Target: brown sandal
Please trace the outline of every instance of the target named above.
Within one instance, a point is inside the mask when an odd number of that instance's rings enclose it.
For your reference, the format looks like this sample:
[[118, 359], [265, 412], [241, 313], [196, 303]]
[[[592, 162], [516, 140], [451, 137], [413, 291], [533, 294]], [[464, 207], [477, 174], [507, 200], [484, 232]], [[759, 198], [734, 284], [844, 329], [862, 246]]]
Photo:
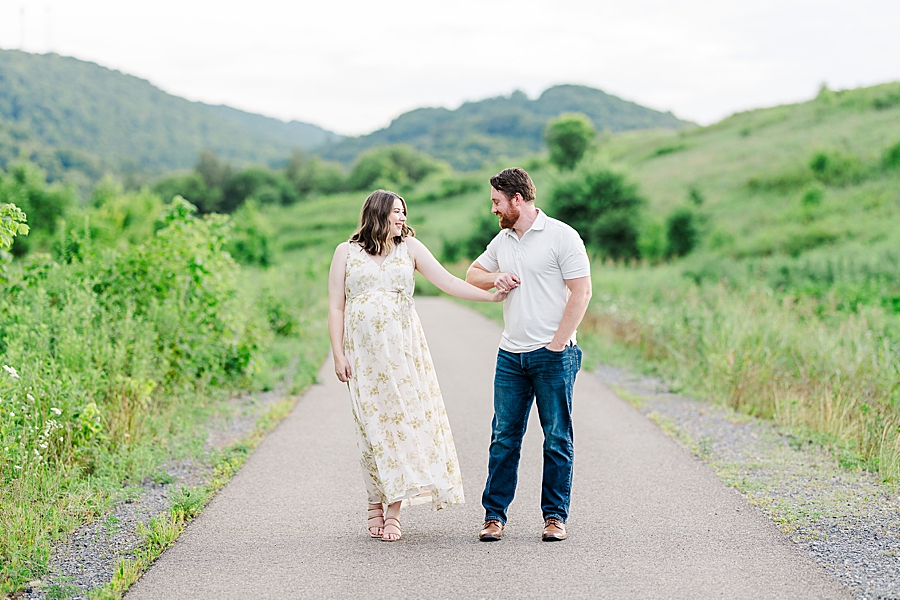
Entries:
[[[367, 511], [370, 515], [373, 511], [377, 511], [377, 513], [367, 517], [367, 523], [369, 523], [373, 520], [381, 520], [380, 526], [379, 524], [372, 525], [370, 524], [368, 526], [369, 533], [371, 538], [376, 538], [381, 539], [383, 535], [384, 522], [384, 511], [382, 505], [372, 506], [371, 504]], [[381, 533], [377, 531], [381, 529]]]
[[[380, 540], [387, 542], [391, 542], [400, 540], [402, 536], [402, 532], [400, 528], [400, 522], [398, 518], [392, 517], [385, 517], [384, 522], [383, 534]], [[387, 532], [387, 526], [393, 527], [397, 530], [397, 534]], [[397, 538], [391, 538], [383, 537], [387, 535], [397, 535]], [[388, 521], [392, 521], [396, 522], [396, 525], [388, 525]]]

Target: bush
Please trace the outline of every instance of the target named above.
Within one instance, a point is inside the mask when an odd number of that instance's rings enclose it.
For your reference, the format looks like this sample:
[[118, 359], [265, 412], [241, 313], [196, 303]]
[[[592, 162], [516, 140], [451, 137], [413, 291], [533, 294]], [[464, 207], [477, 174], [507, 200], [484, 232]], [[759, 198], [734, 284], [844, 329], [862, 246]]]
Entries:
[[666, 255], [673, 257], [682, 257], [690, 253], [696, 246], [699, 235], [696, 215], [689, 208], [678, 208], [667, 218], [666, 231]]
[[824, 196], [824, 190], [818, 186], [812, 186], [804, 192], [801, 198], [801, 205], [806, 208], [813, 208], [819, 206]]
[[605, 257], [616, 259], [640, 258], [638, 236], [640, 220], [639, 212], [645, 201], [639, 194], [636, 185], [627, 183], [622, 175], [608, 170], [595, 168], [576, 175], [557, 184], [552, 190], [550, 196], [550, 207], [555, 217], [574, 227], [580, 234], [587, 247]]
[[596, 136], [596, 131], [591, 121], [586, 115], [579, 113], [566, 113], [547, 123], [544, 133], [544, 138], [550, 152], [550, 161], [562, 170], [573, 170], [585, 153]]
[[177, 198], [164, 218], [165, 226], [145, 243], [120, 252], [106, 251], [69, 265], [56, 265], [46, 258], [33, 263], [2, 289], [0, 297], [0, 336], [3, 363], [16, 370], [16, 378], [3, 380], [14, 388], [1, 397], [15, 409], [0, 411], [0, 445], [11, 450], [0, 455], [0, 478], [17, 478], [38, 462], [51, 460], [81, 465], [89, 472], [100, 464], [96, 461], [113, 448], [138, 442], [146, 418], [160, 409], [178, 389], [238, 381], [251, 373], [267, 328], [264, 317], [245, 307], [237, 289], [236, 264], [223, 249], [229, 221], [221, 215], [196, 219], [194, 207]]
[[395, 188], [402, 188], [412, 183], [420, 181], [429, 174], [447, 169], [444, 165], [424, 154], [405, 144], [375, 148], [362, 153], [357, 160], [348, 179], [348, 187], [353, 190], [366, 190], [378, 187]]
[[816, 151], [810, 159], [809, 166], [816, 179], [827, 185], [845, 185], [861, 181], [864, 176], [863, 162], [855, 155], [836, 149], [827, 149]]
[[699, 207], [703, 205], [705, 201], [705, 197], [701, 191], [698, 188], [691, 186], [688, 191], [688, 195], [689, 199], [694, 205]]
[[882, 159], [882, 164], [885, 169], [895, 169], [900, 168], [900, 142], [898, 142], [884, 151]]

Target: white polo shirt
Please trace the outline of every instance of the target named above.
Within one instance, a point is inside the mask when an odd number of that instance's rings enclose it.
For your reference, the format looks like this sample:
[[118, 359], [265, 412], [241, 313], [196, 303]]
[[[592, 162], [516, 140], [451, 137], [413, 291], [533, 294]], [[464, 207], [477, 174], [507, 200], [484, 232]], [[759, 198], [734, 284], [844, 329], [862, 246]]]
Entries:
[[[577, 232], [567, 224], [549, 217], [539, 210], [536, 220], [520, 240], [513, 229], [504, 229], [492, 240], [477, 261], [488, 272], [512, 273], [519, 277], [521, 284], [504, 299], [504, 329], [499, 348], [514, 353], [530, 352], [551, 343], [561, 321], [570, 292], [564, 280], [590, 276], [590, 264], [583, 242]], [[574, 333], [570, 342], [576, 342]]]

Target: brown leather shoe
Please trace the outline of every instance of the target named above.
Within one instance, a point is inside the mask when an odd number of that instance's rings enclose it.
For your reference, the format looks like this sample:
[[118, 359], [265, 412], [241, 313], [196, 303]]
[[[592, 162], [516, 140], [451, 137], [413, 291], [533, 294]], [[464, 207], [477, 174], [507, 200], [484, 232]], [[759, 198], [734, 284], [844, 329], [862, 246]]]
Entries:
[[542, 541], [547, 542], [565, 540], [567, 536], [566, 525], [558, 519], [552, 517], [545, 520], [542, 536]]
[[502, 533], [504, 529], [504, 525], [499, 520], [491, 519], [484, 522], [483, 528], [479, 535], [479, 540], [485, 542], [500, 541], [502, 537]]

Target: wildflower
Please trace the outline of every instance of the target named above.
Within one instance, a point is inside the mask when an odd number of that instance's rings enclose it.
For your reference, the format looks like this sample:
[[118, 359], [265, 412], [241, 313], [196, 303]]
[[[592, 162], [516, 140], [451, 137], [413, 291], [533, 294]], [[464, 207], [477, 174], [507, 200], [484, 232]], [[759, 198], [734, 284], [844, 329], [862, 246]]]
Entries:
[[20, 470], [22, 469], [22, 467], [18, 465], [14, 465], [14, 468]]
[[3, 365], [3, 369], [12, 377], [17, 379], [19, 378], [19, 374], [17, 373], [16, 369], [7, 365]]
[[15, 417], [15, 413], [12, 411], [10, 411], [10, 417]]
[[34, 402], [35, 402], [35, 398], [29, 393], [27, 393], [26, 396], [29, 401]]
[[62, 413], [63, 412], [59, 409], [60, 408], [52, 407], [49, 409], [55, 414], [59, 417]]

